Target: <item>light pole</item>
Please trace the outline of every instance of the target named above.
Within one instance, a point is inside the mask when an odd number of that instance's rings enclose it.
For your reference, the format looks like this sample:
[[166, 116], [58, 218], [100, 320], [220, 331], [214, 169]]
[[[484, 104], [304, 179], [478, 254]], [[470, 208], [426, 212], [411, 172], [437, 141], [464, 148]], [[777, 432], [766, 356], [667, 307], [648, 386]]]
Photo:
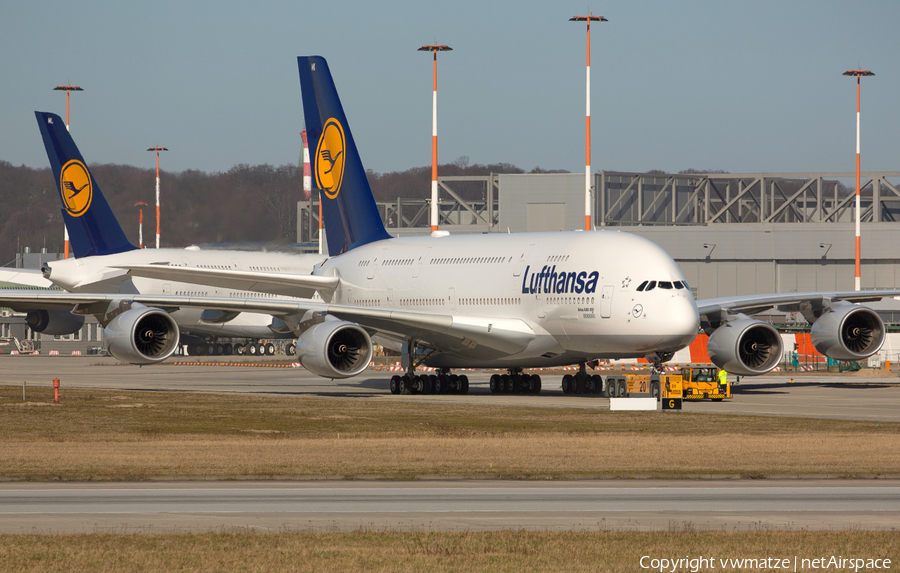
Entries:
[[[67, 131], [69, 131], [70, 101], [70, 92], [75, 91], [84, 91], [81, 87], [72, 85], [59, 85], [54, 88], [54, 91], [66, 91], [67, 103], [67, 110], [66, 125]], [[64, 258], [68, 259], [69, 255], [70, 245], [68, 230], [64, 224]]]
[[586, 87], [586, 157], [585, 180], [585, 230], [588, 231], [592, 229], [591, 218], [592, 214], [591, 203], [591, 137], [590, 114], [590, 27], [591, 21], [604, 22], [609, 21], [605, 18], [591, 14], [586, 16], [574, 16], [568, 21], [587, 22], [587, 28]]
[[432, 139], [432, 171], [431, 194], [431, 210], [430, 215], [431, 229], [432, 233], [438, 230], [438, 194], [437, 171], [437, 77], [437, 52], [442, 51], [453, 51], [448, 45], [435, 45], [423, 45], [416, 51], [427, 51], [433, 53], [433, 96]]
[[69, 129], [69, 123], [70, 101], [70, 92], [75, 91], [84, 91], [81, 87], [72, 85], [59, 85], [54, 88], [54, 91], [66, 91], [67, 103], [67, 113], [66, 122], [67, 132]]
[[147, 149], [149, 151], [156, 151], [156, 188], [155, 192], [156, 200], [156, 248], [160, 248], [160, 188], [159, 165], [159, 157], [160, 151], [169, 151], [166, 147], [155, 146]]
[[140, 201], [134, 204], [136, 205], [134, 206], [139, 207], [139, 248], [143, 250], [143, 237], [142, 233], [143, 211], [143, 206], [148, 205], [144, 202]]
[[[308, 201], [311, 196], [311, 170], [307, 132], [304, 128], [301, 133], [303, 148], [303, 188], [305, 197]], [[318, 196], [318, 230], [319, 254], [324, 254], [324, 242], [322, 212], [322, 205], [321, 198]]]
[[[857, 80], [857, 99], [856, 122], [856, 185], [855, 206], [856, 210], [855, 233], [855, 291], [861, 291], [860, 254], [860, 231], [861, 211], [860, 188], [860, 78], [863, 76], [874, 76], [874, 73], [868, 70], [856, 69], [858, 70], [849, 70], [841, 74], [847, 76], [855, 76]], [[873, 204], [874, 209], [879, 207]]]

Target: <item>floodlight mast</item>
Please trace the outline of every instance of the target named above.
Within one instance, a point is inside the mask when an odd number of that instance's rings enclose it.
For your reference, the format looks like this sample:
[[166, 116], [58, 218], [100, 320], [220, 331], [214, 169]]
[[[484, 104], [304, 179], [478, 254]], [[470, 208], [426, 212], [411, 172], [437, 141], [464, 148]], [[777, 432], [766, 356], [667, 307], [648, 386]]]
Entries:
[[[308, 201], [311, 196], [312, 187], [311, 182], [311, 168], [309, 152], [307, 131], [305, 129], [301, 131], [301, 136], [303, 147], [303, 188], [305, 197]], [[319, 254], [324, 254], [324, 242], [322, 210], [322, 206], [321, 195], [319, 195], [318, 208], [319, 211], [318, 216], [318, 250]]]
[[574, 16], [568, 21], [586, 22], [587, 26], [586, 79], [586, 156], [585, 179], [585, 231], [593, 230], [591, 221], [592, 213], [591, 190], [591, 137], [590, 114], [590, 27], [591, 21], [602, 22], [608, 22], [606, 18], [591, 14], [584, 16]]
[[860, 78], [863, 76], [874, 76], [874, 73], [868, 70], [856, 69], [858, 70], [849, 70], [841, 74], [847, 76], [855, 76], [857, 80], [856, 140], [856, 185], [855, 206], [856, 210], [855, 233], [855, 291], [861, 291], [861, 274], [860, 270], [861, 264], [860, 232], [861, 222], [860, 179], [861, 178], [860, 167]]
[[167, 147], [156, 146], [147, 149], [147, 151], [156, 151], [156, 186], [155, 190], [156, 204], [156, 248], [160, 249], [160, 188], [159, 165], [160, 151], [168, 151]]
[[143, 236], [142, 232], [143, 214], [143, 207], [148, 204], [142, 201], [140, 201], [135, 203], [135, 207], [139, 207], [139, 248], [143, 250]]
[[433, 98], [432, 131], [432, 171], [431, 194], [431, 204], [430, 217], [431, 231], [434, 232], [438, 230], [438, 210], [437, 153], [437, 52], [442, 51], [452, 51], [452, 48], [446, 45], [423, 45], [416, 51], [429, 51], [433, 53]]
[[[84, 91], [81, 87], [72, 85], [59, 85], [54, 88], [54, 91], [66, 91], [67, 104], [66, 107], [66, 126], [68, 132], [69, 130], [70, 106], [70, 92], [75, 91]], [[67, 227], [64, 226], [64, 258], [69, 259], [70, 243]]]

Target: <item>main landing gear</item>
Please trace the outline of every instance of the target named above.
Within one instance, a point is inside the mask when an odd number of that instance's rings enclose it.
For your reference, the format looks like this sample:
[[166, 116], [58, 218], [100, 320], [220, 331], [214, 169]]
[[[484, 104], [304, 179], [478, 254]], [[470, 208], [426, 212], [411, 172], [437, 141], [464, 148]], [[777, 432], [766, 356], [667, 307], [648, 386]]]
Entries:
[[490, 387], [491, 393], [498, 394], [539, 394], [541, 390], [541, 379], [539, 375], [523, 374], [521, 369], [509, 369], [507, 374], [502, 375], [496, 374], [492, 375], [490, 379]]
[[[602, 395], [604, 392], [603, 378], [599, 375], [590, 375], [586, 373], [586, 364], [581, 362], [578, 374], [572, 375], [565, 375], [562, 379], [562, 389], [565, 394], [585, 394]], [[609, 395], [614, 396], [618, 394], [617, 390], [614, 385]]]
[[469, 381], [466, 375], [451, 374], [449, 369], [439, 369], [436, 375], [416, 375], [413, 368], [408, 373], [402, 376], [394, 375], [390, 381], [390, 390], [392, 394], [467, 394], [469, 389]]

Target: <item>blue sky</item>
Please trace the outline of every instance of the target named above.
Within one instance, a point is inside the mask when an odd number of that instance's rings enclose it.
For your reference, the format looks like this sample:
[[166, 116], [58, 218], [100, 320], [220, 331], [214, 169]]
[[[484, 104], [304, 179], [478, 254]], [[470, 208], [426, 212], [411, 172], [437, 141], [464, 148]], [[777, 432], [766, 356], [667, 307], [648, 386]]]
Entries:
[[593, 3], [561, 1], [349, 2], [200, 2], [159, 0], [152, 3], [35, 1], [7, 3], [0, 26], [0, 160], [41, 168], [47, 163], [32, 111], [65, 112], [65, 95], [52, 87], [71, 82], [86, 90], [72, 95], [72, 132], [87, 161], [153, 167], [155, 158], [146, 148], [163, 144], [172, 150], [162, 158], [163, 170], [223, 171], [238, 163], [295, 163], [299, 155], [302, 117], [295, 56], [315, 54], [327, 57], [365, 166], [381, 173], [431, 164], [431, 56], [415, 51], [422, 43], [448, 43], [455, 51], [438, 55], [440, 161], [468, 155], [471, 163], [509, 162], [519, 166], [584, 170], [584, 25], [566, 21], [589, 10], [610, 20], [592, 27], [592, 128], [594, 169], [629, 171], [699, 169], [757, 172], [852, 171], [855, 167], [855, 81], [840, 74], [859, 65], [877, 74], [862, 81], [862, 170], [900, 170], [900, 38], [896, 32], [900, 1], [758, 0], [754, 2], [645, 0]]

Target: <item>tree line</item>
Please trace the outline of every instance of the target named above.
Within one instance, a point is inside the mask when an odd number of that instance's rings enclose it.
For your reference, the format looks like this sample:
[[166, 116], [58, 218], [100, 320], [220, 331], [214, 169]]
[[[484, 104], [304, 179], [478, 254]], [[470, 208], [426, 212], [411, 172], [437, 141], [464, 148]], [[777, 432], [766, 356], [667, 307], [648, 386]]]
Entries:
[[[280, 166], [239, 164], [224, 172], [209, 173], [196, 170], [177, 172], [160, 171], [161, 205], [161, 247], [184, 247], [192, 244], [225, 243], [288, 244], [296, 241], [296, 202], [304, 199], [302, 187], [302, 169], [290, 164]], [[50, 169], [19, 166], [0, 160], [0, 266], [11, 264], [24, 247], [30, 247], [33, 253], [45, 247], [48, 252], [62, 252], [64, 239], [61, 209], [57, 188]], [[138, 202], [145, 202], [143, 233], [145, 247], [155, 243], [155, 171], [126, 165], [110, 164], [94, 164], [89, 167], [131, 243], [138, 245]], [[398, 197], [421, 198], [430, 196], [431, 167], [427, 166], [387, 173], [366, 172], [377, 201], [393, 201]], [[525, 173], [513, 164], [470, 165], [467, 157], [439, 166], [440, 175], [486, 175], [492, 173]], [[534, 168], [533, 173], [559, 172]]]

